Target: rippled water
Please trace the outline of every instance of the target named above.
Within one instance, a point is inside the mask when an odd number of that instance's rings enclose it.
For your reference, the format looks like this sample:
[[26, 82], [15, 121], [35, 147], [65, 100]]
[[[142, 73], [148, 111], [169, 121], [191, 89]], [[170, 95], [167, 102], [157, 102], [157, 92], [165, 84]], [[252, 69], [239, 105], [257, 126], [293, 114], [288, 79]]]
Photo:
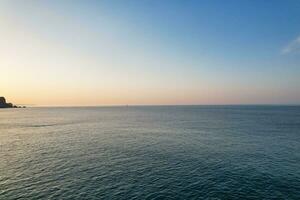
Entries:
[[166, 106], [164, 107], [116, 107], [4, 109], [0, 110], [0, 199], [126, 199], [300, 199], [300, 107], [291, 106]]

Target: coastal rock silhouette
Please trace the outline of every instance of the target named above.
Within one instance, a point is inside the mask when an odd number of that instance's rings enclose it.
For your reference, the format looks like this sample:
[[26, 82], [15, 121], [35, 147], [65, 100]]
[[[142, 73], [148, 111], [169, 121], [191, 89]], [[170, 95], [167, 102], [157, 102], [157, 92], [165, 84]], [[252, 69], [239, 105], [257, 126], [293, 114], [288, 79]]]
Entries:
[[7, 103], [5, 98], [4, 97], [0, 97], [0, 108], [12, 108], [15, 106], [11, 103]]

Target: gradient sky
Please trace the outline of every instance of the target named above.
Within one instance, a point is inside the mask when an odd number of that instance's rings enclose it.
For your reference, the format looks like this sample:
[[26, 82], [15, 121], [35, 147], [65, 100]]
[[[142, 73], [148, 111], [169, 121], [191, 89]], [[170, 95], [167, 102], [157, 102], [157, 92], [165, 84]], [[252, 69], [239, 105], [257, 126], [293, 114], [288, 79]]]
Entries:
[[234, 1], [212, 0], [180, 0], [108, 0], [94, 1], [54, 0], [28, 1], [0, 0], [0, 95], [17, 104], [53, 105], [105, 105], [140, 104], [300, 104], [300, 0], [267, 1], [261, 0], [238, 0]]

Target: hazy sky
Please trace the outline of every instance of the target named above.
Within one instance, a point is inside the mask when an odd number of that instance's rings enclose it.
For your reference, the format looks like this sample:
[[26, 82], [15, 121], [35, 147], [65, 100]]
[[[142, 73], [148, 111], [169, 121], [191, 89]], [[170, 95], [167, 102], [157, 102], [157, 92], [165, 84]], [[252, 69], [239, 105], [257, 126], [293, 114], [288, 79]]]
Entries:
[[9, 101], [21, 104], [54, 105], [94, 105], [129, 104], [294, 104], [300, 104], [300, 0], [284, 0], [278, 1], [249, 0], [223, 1], [209, 0], [205, 1], [197, 0], [132, 0], [70, 1], [52, 0], [28, 1], [0, 0], [0, 96], [6, 96]]

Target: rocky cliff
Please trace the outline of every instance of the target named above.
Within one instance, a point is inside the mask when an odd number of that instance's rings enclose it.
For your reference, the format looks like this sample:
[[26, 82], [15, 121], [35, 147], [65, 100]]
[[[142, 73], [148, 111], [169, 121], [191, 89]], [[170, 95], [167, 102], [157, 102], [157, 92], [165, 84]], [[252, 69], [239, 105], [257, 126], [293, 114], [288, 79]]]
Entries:
[[4, 97], [0, 97], [0, 108], [10, 108], [14, 107], [12, 103], [7, 103], [5, 98]]

